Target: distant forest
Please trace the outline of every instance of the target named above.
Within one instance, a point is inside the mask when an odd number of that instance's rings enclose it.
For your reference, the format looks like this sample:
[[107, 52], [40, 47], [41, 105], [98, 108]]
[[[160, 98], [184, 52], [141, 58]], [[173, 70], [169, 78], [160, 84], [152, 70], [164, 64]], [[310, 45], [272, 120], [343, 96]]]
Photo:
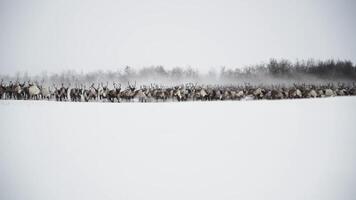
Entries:
[[271, 59], [268, 63], [253, 65], [241, 68], [230, 68], [222, 67], [212, 70], [207, 73], [201, 73], [196, 69], [189, 67], [187, 68], [177, 67], [170, 69], [166, 69], [162, 66], [151, 66], [138, 69], [128, 66], [112, 71], [104, 71], [100, 70], [86, 73], [78, 72], [74, 70], [64, 71], [60, 73], [48, 73], [44, 72], [38, 75], [30, 76], [26, 73], [17, 73], [14, 75], [0, 75], [0, 78], [5, 81], [18, 81], [22, 82], [29, 81], [36, 81], [51, 84], [69, 83], [74, 84], [86, 84], [102, 82], [104, 83], [109, 82], [110, 84], [113, 82], [127, 83], [129, 81], [136, 81], [141, 84], [157, 83], [170, 84], [189, 82], [224, 84], [243, 82], [254, 82], [258, 83], [275, 82], [276, 80], [283, 81], [305, 82], [312, 81], [356, 81], [356, 67], [351, 61], [335, 60], [318, 61], [312, 60], [291, 62], [283, 59], [281, 60]]

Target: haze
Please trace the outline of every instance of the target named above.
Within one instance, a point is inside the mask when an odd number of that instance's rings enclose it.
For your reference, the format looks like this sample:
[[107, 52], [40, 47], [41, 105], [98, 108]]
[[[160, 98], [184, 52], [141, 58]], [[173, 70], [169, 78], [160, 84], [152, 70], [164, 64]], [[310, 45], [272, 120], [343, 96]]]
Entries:
[[204, 71], [223, 66], [232, 67], [239, 67], [266, 61], [271, 58], [284, 58], [292, 60], [313, 58], [318, 59], [346, 59], [356, 62], [356, 44], [355, 1], [324, 1], [310, 0], [288, 1], [277, 0], [263, 1], [232, 1], [192, 0], [186, 1], [178, 0], [168, 1], [164, 0], [136, 1], [81, 1], [65, 0], [61, 1], [11, 0], [0, 0], [0, 74], [12, 74], [19, 71], [32, 73], [51, 72], [72, 69], [77, 71], [112, 70], [128, 65], [135, 67], [155, 65], [163, 65], [168, 68], [179, 66], [189, 66]]

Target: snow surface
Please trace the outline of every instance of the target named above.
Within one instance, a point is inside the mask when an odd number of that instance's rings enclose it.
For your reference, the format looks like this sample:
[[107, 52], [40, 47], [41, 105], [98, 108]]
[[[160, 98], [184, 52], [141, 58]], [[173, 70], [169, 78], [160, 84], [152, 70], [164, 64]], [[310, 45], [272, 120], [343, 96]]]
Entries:
[[277, 199], [344, 200], [356, 198], [356, 97], [339, 97], [338, 98], [268, 101], [157, 103], [72, 103], [21, 101], [0, 101], [0, 199], [8, 200], [17, 199], [25, 200], [114, 199], [152, 199], [156, 200], [181, 199]]

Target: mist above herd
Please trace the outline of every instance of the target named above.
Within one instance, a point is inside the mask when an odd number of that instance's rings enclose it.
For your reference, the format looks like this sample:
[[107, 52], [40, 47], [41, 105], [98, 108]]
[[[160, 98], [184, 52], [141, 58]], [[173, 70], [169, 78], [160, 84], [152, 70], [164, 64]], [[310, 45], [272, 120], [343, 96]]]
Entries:
[[106, 83], [109, 82], [126, 83], [129, 81], [135, 81], [140, 84], [148, 84], [153, 83], [158, 84], [169, 85], [180, 84], [188, 82], [192, 82], [202, 84], [240, 84], [248, 82], [254, 84], [278, 84], [301, 83], [340, 82], [354, 82], [356, 79], [356, 65], [350, 61], [334, 60], [318, 61], [312, 60], [291, 62], [287, 60], [281, 60], [271, 59], [269, 62], [261, 64], [251, 65], [244, 68], [232, 68], [222, 67], [213, 69], [206, 73], [203, 73], [192, 67], [176, 67], [171, 69], [167, 69], [163, 66], [153, 66], [140, 68], [136, 68], [129, 66], [125, 66], [116, 70], [107, 71], [99, 70], [86, 73], [70, 70], [64, 71], [60, 73], [51, 73], [45, 72], [35, 75], [31, 75], [27, 72], [21, 72], [11, 75], [0, 74], [0, 79], [7, 82], [11, 81], [18, 82], [39, 82], [50, 85], [53, 84], [88, 84], [102, 82]]

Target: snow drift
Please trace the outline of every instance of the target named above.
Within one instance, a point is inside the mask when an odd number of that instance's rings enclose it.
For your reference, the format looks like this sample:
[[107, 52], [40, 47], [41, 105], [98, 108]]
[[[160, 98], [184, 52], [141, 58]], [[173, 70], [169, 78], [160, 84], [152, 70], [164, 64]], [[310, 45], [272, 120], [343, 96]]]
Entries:
[[27, 101], [0, 101], [0, 199], [24, 199], [28, 200], [55, 199], [202, 199], [324, 199], [354, 199], [356, 195], [356, 132], [355, 128], [356, 114], [356, 97], [339, 97], [338, 98], [268, 101], [158, 103], [136, 104], [80, 103], [39, 102]]

